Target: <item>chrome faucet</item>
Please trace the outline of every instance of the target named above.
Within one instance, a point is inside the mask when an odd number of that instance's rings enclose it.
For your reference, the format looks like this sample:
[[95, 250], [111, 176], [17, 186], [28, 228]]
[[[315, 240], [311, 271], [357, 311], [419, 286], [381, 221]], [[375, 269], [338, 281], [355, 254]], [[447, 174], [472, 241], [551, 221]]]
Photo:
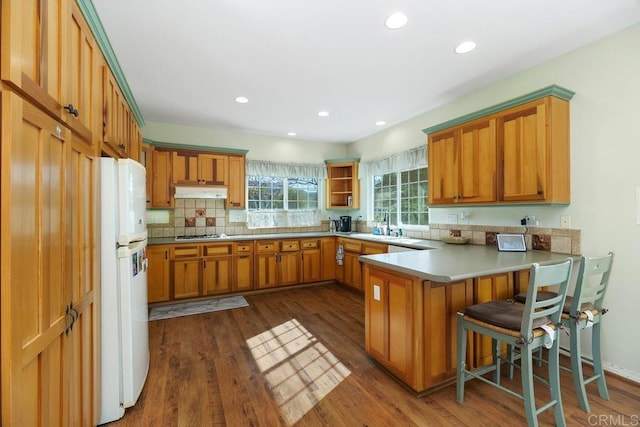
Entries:
[[390, 219], [390, 215], [389, 211], [385, 211], [384, 213], [383, 222], [385, 222], [386, 226], [385, 225], [386, 229], [385, 228], [384, 233], [385, 235], [389, 235], [391, 234], [390, 223], [389, 225]]

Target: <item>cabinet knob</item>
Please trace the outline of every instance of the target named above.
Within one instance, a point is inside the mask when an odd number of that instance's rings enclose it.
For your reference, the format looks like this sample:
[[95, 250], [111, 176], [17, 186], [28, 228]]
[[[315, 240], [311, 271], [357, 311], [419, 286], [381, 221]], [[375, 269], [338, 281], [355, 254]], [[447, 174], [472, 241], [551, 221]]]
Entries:
[[120, 146], [118, 147], [124, 150], [126, 147], [126, 145], [121, 143], [122, 144], [117, 145]]
[[68, 111], [68, 113], [74, 116], [74, 117], [78, 117], [79, 114], [77, 108], [76, 110], [72, 104], [68, 104], [70, 105], [64, 106], [64, 109]]

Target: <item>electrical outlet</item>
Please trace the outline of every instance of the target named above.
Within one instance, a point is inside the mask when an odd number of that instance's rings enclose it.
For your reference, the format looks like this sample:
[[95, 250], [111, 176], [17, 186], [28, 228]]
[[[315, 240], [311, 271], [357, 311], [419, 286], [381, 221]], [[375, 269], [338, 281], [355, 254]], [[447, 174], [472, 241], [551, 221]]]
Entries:
[[561, 215], [560, 218], [560, 227], [563, 228], [571, 228], [571, 216], [567, 215]]
[[458, 218], [456, 214], [448, 214], [447, 217], [447, 223], [454, 224], [458, 223], [457, 222], [457, 218]]

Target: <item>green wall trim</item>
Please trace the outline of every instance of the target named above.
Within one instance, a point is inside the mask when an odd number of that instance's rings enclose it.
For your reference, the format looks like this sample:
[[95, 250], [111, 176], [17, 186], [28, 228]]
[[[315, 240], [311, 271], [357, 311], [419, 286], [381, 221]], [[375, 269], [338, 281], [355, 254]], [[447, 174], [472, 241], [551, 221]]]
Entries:
[[88, 24], [105, 58], [107, 63], [111, 70], [138, 124], [141, 128], [146, 124], [120, 66], [100, 19], [91, 0], [76, 0], [78, 5]]
[[356, 162], [360, 162], [360, 158], [343, 158], [339, 159], [334, 159], [324, 160], [325, 164], [343, 163]]
[[575, 93], [565, 88], [556, 85], [552, 85], [521, 96], [465, 115], [439, 124], [422, 130], [427, 135], [483, 117], [520, 105], [548, 96], [553, 96], [568, 101], [572, 98]]
[[232, 154], [246, 155], [249, 150], [243, 149], [226, 148], [206, 146], [181, 144], [157, 141], [152, 140], [147, 138], [143, 138], [143, 142], [159, 148], [163, 148], [179, 150], [189, 150], [209, 152]]

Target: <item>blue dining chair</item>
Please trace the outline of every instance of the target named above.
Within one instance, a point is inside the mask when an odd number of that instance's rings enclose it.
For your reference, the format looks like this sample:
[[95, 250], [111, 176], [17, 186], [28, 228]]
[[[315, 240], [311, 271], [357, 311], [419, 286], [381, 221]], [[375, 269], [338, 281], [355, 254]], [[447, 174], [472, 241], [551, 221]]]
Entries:
[[[464, 312], [457, 315], [457, 402], [462, 404], [464, 400], [464, 386], [467, 381], [478, 379], [523, 400], [528, 426], [538, 426], [537, 415], [552, 407], [557, 426], [566, 426], [562, 405], [559, 377], [559, 349], [557, 333], [573, 264], [573, 258], [567, 258], [565, 262], [549, 265], [532, 264], [526, 303], [520, 304], [513, 301], [492, 301], [467, 307]], [[467, 369], [465, 362], [468, 331], [492, 337], [492, 364], [471, 370]], [[533, 352], [543, 346], [549, 349], [548, 371], [551, 400], [537, 408], [534, 393]], [[501, 364], [505, 360], [501, 355], [501, 343], [520, 349], [521, 361], [522, 395], [501, 384]], [[558, 285], [558, 293], [545, 300], [538, 300], [537, 295], [542, 286]], [[493, 381], [483, 376], [493, 371]]]

